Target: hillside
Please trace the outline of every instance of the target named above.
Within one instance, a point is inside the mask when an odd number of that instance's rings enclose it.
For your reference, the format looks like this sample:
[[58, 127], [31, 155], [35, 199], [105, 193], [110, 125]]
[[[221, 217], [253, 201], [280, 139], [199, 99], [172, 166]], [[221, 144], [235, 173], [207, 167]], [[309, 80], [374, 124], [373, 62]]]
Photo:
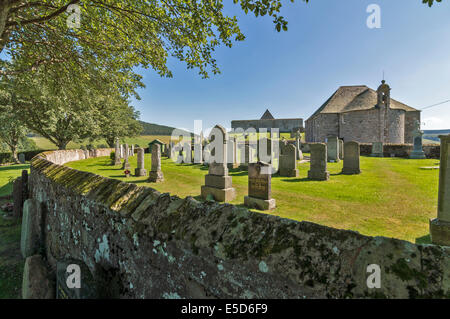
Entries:
[[450, 129], [446, 130], [424, 130], [424, 134], [423, 138], [426, 140], [432, 141], [436, 143], [438, 143], [440, 142], [439, 135], [445, 135], [450, 134]]
[[143, 121], [139, 121], [143, 128], [141, 135], [156, 135], [171, 136], [172, 132], [175, 128], [167, 126], [150, 123], [145, 122]]

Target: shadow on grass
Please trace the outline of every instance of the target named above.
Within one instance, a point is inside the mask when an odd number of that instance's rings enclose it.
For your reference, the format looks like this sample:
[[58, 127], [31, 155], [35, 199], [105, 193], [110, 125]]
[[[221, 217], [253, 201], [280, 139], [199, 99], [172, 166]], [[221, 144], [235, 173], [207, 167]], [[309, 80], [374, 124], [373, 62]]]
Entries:
[[27, 164], [15, 164], [17, 165], [4, 166], [0, 166], [0, 171], [17, 170], [24, 170], [29, 168], [29, 165]]
[[429, 244], [433, 243], [431, 241], [431, 237], [429, 233], [428, 235], [427, 235], [420, 237], [416, 238], [415, 243], [418, 244]]
[[[281, 181], [286, 182], [298, 183], [299, 182], [318, 182], [315, 180], [310, 179], [306, 177], [305, 178], [301, 178], [285, 179], [281, 179]], [[275, 177], [282, 178], [281, 176], [273, 176]]]

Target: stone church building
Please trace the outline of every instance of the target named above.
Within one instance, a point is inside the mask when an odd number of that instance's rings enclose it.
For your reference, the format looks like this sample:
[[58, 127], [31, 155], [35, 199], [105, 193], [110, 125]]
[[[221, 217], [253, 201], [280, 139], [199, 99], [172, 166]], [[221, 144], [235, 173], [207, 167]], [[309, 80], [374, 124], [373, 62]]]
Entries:
[[413, 142], [412, 134], [416, 120], [420, 121], [420, 111], [391, 98], [389, 86], [383, 79], [382, 83], [376, 91], [364, 85], [360, 86], [341, 86], [306, 122], [306, 142], [324, 142], [328, 136], [337, 136], [345, 141], [356, 141], [362, 143], [370, 143], [377, 142], [401, 144]]

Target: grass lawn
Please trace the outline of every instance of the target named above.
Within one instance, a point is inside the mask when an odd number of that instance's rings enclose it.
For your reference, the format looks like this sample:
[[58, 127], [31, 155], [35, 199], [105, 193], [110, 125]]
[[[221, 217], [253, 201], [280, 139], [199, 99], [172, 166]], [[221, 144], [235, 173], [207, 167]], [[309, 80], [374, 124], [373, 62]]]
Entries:
[[[2, 213], [0, 210], [0, 299], [7, 298], [20, 298], [20, 292], [22, 280], [22, 275], [24, 263], [20, 253], [20, 241], [21, 223], [15, 223], [2, 217]], [[0, 166], [0, 196], [9, 195], [12, 191], [12, 180], [20, 176], [23, 169], [28, 169], [30, 165], [14, 165], [10, 166]], [[5, 203], [11, 200], [0, 200], [0, 206]]]
[[[354, 176], [340, 175], [343, 163], [329, 163], [331, 178], [328, 182], [310, 181], [306, 178], [310, 163], [299, 164], [300, 178], [272, 177], [272, 196], [277, 200], [277, 207], [271, 214], [300, 221], [305, 220], [337, 228], [355, 230], [365, 235], [393, 237], [414, 242], [429, 243], [429, 219], [436, 217], [438, 186], [438, 170], [420, 170], [421, 166], [435, 166], [440, 161], [431, 159], [421, 160], [414, 160], [395, 158], [381, 158], [361, 157], [362, 174]], [[109, 158], [103, 157], [68, 163], [66, 165], [73, 168], [128, 182], [152, 187], [163, 193], [167, 192], [182, 197], [193, 196], [200, 200], [200, 188], [204, 183], [204, 175], [208, 172], [207, 167], [195, 164], [176, 164], [166, 158], [161, 159], [165, 181], [161, 183], [146, 183], [146, 177], [135, 177], [125, 178], [120, 166], [111, 166]], [[247, 172], [238, 169], [229, 171], [238, 195], [232, 203], [241, 205], [247, 192]], [[146, 153], [146, 169], [150, 171], [151, 155]], [[136, 155], [130, 158], [133, 173], [136, 166]]]

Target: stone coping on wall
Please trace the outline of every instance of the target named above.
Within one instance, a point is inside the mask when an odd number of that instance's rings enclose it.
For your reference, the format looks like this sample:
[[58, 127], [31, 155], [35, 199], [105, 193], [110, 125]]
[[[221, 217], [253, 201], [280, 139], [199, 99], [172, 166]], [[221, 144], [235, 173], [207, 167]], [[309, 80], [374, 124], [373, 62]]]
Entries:
[[[184, 298], [212, 296], [219, 298], [345, 298], [349, 297], [360, 298], [370, 297], [393, 298], [430, 297], [437, 298], [450, 297], [450, 248], [432, 245], [418, 245], [398, 239], [365, 236], [353, 231], [336, 229], [304, 221], [300, 222], [250, 211], [243, 207], [213, 202], [200, 202], [191, 197], [182, 198], [161, 193], [151, 188], [123, 182], [63, 166], [67, 162], [94, 156], [107, 156], [112, 150], [94, 150], [88, 154], [81, 150], [58, 151], [41, 153], [31, 160], [31, 196], [48, 206], [48, 234], [47, 245], [57, 245], [48, 251], [61, 256], [49, 256], [49, 260], [68, 255], [73, 258], [83, 259], [92, 271], [98, 261], [120, 271], [133, 289], [126, 289], [123, 296], [132, 298], [141, 297], [163, 298], [173, 296]], [[367, 287], [367, 265], [379, 264], [382, 272], [381, 287], [376, 290]], [[98, 241], [90, 239], [94, 228], [99, 228]], [[75, 215], [86, 225], [83, 229], [75, 219]], [[112, 250], [119, 242], [122, 253]], [[100, 248], [106, 243], [108, 256]], [[77, 233], [78, 243], [73, 242], [73, 233]], [[68, 201], [72, 201], [68, 210], [64, 208]], [[155, 276], [154, 280], [146, 280], [146, 276]], [[64, 224], [62, 220], [70, 220], [69, 224]], [[56, 244], [48, 242], [55, 238]]]

